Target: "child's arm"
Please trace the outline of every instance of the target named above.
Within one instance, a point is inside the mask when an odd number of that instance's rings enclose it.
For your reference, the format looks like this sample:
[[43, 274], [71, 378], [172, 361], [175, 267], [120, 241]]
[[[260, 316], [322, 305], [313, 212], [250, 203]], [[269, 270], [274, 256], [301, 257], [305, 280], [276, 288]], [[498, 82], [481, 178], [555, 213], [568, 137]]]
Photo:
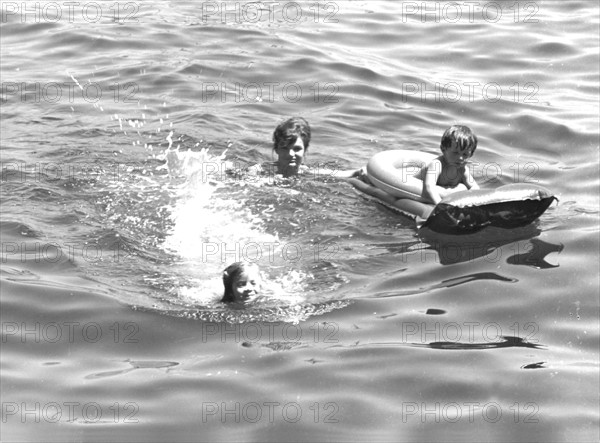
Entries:
[[349, 178], [356, 177], [360, 176], [363, 172], [363, 168], [358, 168], [360, 169], [344, 170], [337, 170], [332, 171], [333, 176], [337, 177], [338, 178]]
[[462, 181], [469, 190], [475, 190], [480, 189], [479, 186], [474, 179], [467, 165], [464, 168], [464, 172], [463, 179]]
[[363, 172], [363, 168], [348, 170], [335, 169], [329, 168], [318, 164], [310, 167], [308, 172], [316, 177], [326, 177], [328, 176], [332, 178], [349, 178], [356, 177], [360, 176]]
[[422, 197], [430, 200], [437, 205], [441, 201], [441, 197], [437, 189], [437, 182], [442, 170], [442, 165], [439, 159], [436, 158], [424, 168], [423, 187]]

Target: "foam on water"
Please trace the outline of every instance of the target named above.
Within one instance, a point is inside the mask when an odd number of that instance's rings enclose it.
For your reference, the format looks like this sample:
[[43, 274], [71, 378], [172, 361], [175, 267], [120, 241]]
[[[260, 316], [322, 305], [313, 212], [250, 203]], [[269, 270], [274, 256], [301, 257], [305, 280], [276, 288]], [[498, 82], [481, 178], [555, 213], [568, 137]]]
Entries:
[[[123, 168], [118, 180], [113, 180], [114, 170], [99, 171], [98, 176], [103, 211], [106, 216], [103, 227], [104, 244], [114, 244], [117, 251], [125, 245], [130, 254], [121, 264], [122, 277], [111, 274], [109, 280], [120, 281], [121, 285], [129, 286], [130, 275], [143, 275], [142, 280], [157, 292], [150, 297], [120, 293], [120, 298], [142, 308], [157, 308], [172, 313], [181, 307], [207, 307], [209, 318], [224, 307], [219, 303], [223, 290], [221, 275], [226, 265], [238, 261], [254, 261], [262, 268], [264, 297], [255, 304], [265, 310], [262, 314], [241, 315], [241, 318], [281, 318], [282, 308], [273, 309], [275, 304], [286, 306], [305, 304], [301, 309], [305, 316], [323, 309], [311, 307], [306, 295], [317, 278], [302, 263], [292, 267], [282, 256], [287, 246], [276, 232], [268, 232], [265, 220], [273, 221], [273, 213], [281, 195], [298, 196], [300, 192], [290, 188], [290, 181], [259, 177], [251, 180], [228, 174], [228, 149], [211, 149], [203, 146], [204, 140], [177, 133], [167, 113], [156, 112], [144, 106], [136, 117], [124, 117], [118, 114], [108, 114], [97, 102], [92, 107], [110, 118], [109, 130], [119, 138], [131, 143], [133, 150], [145, 152], [146, 160]], [[272, 194], [273, 202], [257, 205], [257, 198], [266, 192]], [[104, 263], [94, 263], [94, 270], [100, 279], [104, 279], [99, 271]], [[291, 310], [291, 321], [298, 321], [298, 314]], [[67, 74], [81, 88], [80, 82], [71, 74]], [[115, 155], [126, 155], [121, 148]]]
[[[289, 306], [305, 302], [306, 281], [315, 278], [310, 272], [288, 266], [284, 263], [275, 264], [275, 257], [280, 256], [286, 245], [278, 235], [267, 232], [264, 221], [274, 210], [273, 204], [257, 213], [251, 209], [255, 206], [253, 191], [261, 192], [261, 187], [266, 186], [268, 180], [262, 179], [243, 182], [226, 174], [226, 151], [214, 156], [205, 147], [199, 151], [174, 149], [170, 147], [162, 155], [171, 176], [183, 178], [183, 183], [178, 187], [174, 205], [171, 209], [172, 225], [162, 246], [167, 251], [175, 256], [179, 271], [190, 276], [189, 284], [178, 287], [177, 292], [184, 303], [215, 306], [215, 301], [219, 300], [223, 291], [221, 276], [224, 267], [236, 261], [254, 261], [262, 267], [263, 286], [262, 291], [265, 296], [254, 303], [261, 306], [272, 308], [274, 303]], [[265, 311], [265, 315], [273, 317], [274, 313]], [[257, 319], [256, 311], [251, 317]], [[303, 311], [311, 311], [305, 307]]]

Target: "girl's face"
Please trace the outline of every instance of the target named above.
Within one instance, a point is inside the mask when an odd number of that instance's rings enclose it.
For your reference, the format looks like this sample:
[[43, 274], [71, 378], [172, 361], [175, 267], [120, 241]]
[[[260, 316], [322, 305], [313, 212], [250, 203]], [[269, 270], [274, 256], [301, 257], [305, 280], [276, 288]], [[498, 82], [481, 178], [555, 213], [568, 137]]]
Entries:
[[278, 157], [277, 161], [278, 173], [282, 174], [287, 177], [289, 176], [296, 175], [301, 164], [302, 164], [305, 153], [305, 147], [302, 139], [299, 135], [294, 142], [287, 145], [283, 145], [277, 148], [276, 152]]
[[257, 296], [260, 293], [261, 279], [258, 269], [250, 267], [236, 277], [232, 284], [232, 288], [236, 301], [240, 301], [245, 302]]

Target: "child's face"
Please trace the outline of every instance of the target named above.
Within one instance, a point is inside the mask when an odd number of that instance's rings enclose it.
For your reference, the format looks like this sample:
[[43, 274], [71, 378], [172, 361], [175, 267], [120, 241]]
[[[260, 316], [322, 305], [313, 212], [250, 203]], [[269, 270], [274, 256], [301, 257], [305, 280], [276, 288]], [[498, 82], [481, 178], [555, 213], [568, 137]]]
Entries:
[[276, 151], [278, 157], [277, 162], [278, 168], [280, 173], [284, 173], [284, 175], [291, 175], [295, 174], [303, 161], [305, 150], [304, 142], [300, 136], [298, 136], [293, 144], [292, 143], [278, 147]]
[[237, 276], [237, 278], [233, 281], [232, 288], [236, 301], [247, 301], [259, 294], [261, 283], [261, 278], [258, 269], [252, 268], [248, 268], [246, 271]]
[[468, 149], [462, 150], [459, 147], [457, 143], [453, 139], [451, 146], [443, 150], [443, 155], [447, 163], [457, 166], [464, 166], [469, 158], [472, 156], [472, 151]]

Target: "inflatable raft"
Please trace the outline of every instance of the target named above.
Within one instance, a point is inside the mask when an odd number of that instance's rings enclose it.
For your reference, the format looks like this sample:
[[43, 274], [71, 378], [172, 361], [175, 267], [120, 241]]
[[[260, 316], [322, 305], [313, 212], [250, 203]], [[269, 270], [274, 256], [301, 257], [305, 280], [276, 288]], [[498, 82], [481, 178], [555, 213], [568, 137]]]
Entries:
[[450, 189], [438, 187], [442, 200], [438, 205], [434, 205], [421, 197], [423, 183], [419, 176], [421, 169], [434, 159], [435, 155], [416, 151], [402, 150], [392, 150], [376, 154], [369, 161], [366, 168], [366, 174], [359, 179], [350, 179], [351, 184], [360, 191], [374, 198], [385, 205], [416, 220], [418, 228], [427, 227], [436, 232], [452, 234], [470, 233], [478, 231], [488, 226], [507, 228], [514, 228], [527, 225], [541, 216], [556, 198], [547, 189], [537, 185], [526, 183], [504, 185], [492, 190], [467, 190], [462, 184], [457, 188]]

